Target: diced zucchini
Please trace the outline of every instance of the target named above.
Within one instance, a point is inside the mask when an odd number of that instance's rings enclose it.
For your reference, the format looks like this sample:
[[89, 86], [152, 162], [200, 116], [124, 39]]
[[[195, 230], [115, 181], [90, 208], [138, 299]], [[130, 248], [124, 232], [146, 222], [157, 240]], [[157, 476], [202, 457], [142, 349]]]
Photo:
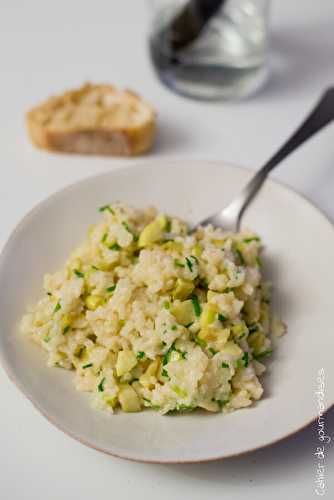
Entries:
[[194, 288], [194, 284], [192, 282], [179, 278], [176, 282], [176, 287], [173, 293], [173, 297], [176, 299], [185, 300], [192, 292]]
[[266, 337], [263, 332], [257, 331], [256, 331], [248, 338], [248, 342], [253, 351], [254, 354], [257, 355], [262, 351], [265, 344], [266, 338]]
[[207, 303], [208, 304], [203, 305], [202, 309], [202, 313], [200, 319], [200, 324], [202, 328], [203, 328], [209, 325], [214, 322], [217, 312], [215, 305]]
[[185, 300], [187, 301], [180, 302], [172, 305], [171, 309], [171, 313], [173, 314], [177, 321], [179, 323], [183, 325], [187, 325], [195, 321], [196, 318], [192, 302], [191, 300]]
[[224, 347], [222, 351], [224, 353], [233, 356], [238, 357], [242, 355], [243, 353], [242, 349], [236, 344], [232, 341], [228, 341]]
[[141, 405], [140, 400], [136, 392], [129, 384], [122, 386], [119, 392], [118, 397], [122, 410], [126, 412], [136, 412], [141, 410]]
[[156, 218], [158, 219], [156, 219], [159, 224], [160, 228], [164, 231], [168, 225], [168, 218], [163, 214], [161, 214], [161, 215]]
[[116, 370], [117, 376], [121, 376], [130, 371], [137, 363], [137, 358], [134, 352], [130, 351], [120, 351], [118, 354], [116, 366]]
[[103, 303], [103, 299], [101, 296], [97, 295], [88, 295], [85, 300], [86, 307], [90, 310], [94, 310], [98, 307]]
[[149, 246], [161, 240], [163, 235], [163, 231], [160, 224], [158, 219], [155, 219], [154, 221], [149, 224], [144, 228], [140, 234], [138, 242], [138, 246], [142, 248], [145, 247]]

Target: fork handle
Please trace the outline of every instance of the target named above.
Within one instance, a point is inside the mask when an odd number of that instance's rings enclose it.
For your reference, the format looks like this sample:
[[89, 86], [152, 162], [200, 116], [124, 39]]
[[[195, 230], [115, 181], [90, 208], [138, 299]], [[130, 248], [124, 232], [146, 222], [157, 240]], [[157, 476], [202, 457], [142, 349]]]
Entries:
[[242, 215], [250, 202], [258, 192], [268, 175], [270, 171], [274, 168], [291, 153], [316, 133], [328, 124], [334, 119], [334, 87], [330, 87], [325, 92], [315, 107], [295, 132], [255, 175], [245, 187], [241, 193], [238, 221], [238, 228], [239, 228]]

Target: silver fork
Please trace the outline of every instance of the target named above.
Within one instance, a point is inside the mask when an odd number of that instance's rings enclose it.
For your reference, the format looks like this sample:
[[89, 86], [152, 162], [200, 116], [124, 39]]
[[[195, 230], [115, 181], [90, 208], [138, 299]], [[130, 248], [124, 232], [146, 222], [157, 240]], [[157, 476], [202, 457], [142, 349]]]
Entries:
[[239, 231], [242, 217], [246, 209], [250, 203], [258, 193], [269, 173], [275, 167], [291, 153], [312, 136], [319, 131], [334, 119], [334, 87], [330, 87], [323, 95], [315, 107], [296, 131], [256, 174], [252, 178], [235, 199], [220, 212], [203, 220], [190, 229], [193, 231], [199, 226], [204, 226], [210, 224], [220, 227], [228, 231]]

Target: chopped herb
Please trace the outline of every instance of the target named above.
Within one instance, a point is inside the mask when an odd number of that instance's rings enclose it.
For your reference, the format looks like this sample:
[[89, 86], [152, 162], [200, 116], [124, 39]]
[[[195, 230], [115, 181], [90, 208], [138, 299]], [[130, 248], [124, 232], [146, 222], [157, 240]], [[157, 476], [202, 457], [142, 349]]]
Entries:
[[145, 352], [141, 351], [139, 351], [136, 356], [138, 360], [139, 359], [143, 359], [145, 355]]
[[244, 265], [245, 263], [245, 261], [243, 256], [240, 250], [238, 249], [236, 249], [235, 252], [238, 257], [239, 260], [241, 265]]
[[172, 325], [171, 328], [171, 330], [175, 331], [176, 329], [177, 331], [177, 325]]
[[249, 334], [256, 333], [254, 332], [258, 331], [258, 327], [257, 324], [253, 324], [249, 326], [248, 325]]
[[270, 349], [267, 350], [262, 352], [258, 354], [257, 355], [253, 354], [254, 359], [258, 360], [261, 359], [262, 359], [271, 355], [272, 354], [272, 350]]
[[200, 347], [205, 348], [207, 344], [205, 340], [198, 338], [200, 337], [195, 337], [194, 339], [195, 343], [199, 345]]
[[170, 302], [166, 301], [163, 303], [164, 308], [168, 310], [169, 308], [170, 310]]
[[118, 243], [114, 243], [112, 244], [108, 247], [110, 250], [117, 251], [121, 250], [121, 248], [119, 244]]
[[60, 310], [61, 308], [61, 306], [60, 301], [58, 301], [54, 309], [54, 312], [56, 312]]
[[242, 357], [241, 359], [237, 360], [237, 365], [236, 363], [237, 368], [240, 368], [247, 367], [249, 363], [249, 356], [248, 352], [245, 352]]
[[177, 267], [184, 268], [185, 266], [180, 260], [176, 259], [174, 259], [174, 265]]
[[80, 278], [84, 278], [84, 273], [83, 273], [76, 269], [73, 270], [73, 271], [76, 276]]
[[226, 321], [227, 321], [228, 318], [222, 314], [218, 314], [218, 320], [222, 323]]
[[247, 238], [243, 240], [245, 243], [249, 243], [253, 241], [260, 241], [260, 238], [256, 236], [255, 237]]
[[47, 343], [52, 339], [48, 336], [47, 336], [43, 338], [43, 341]]
[[167, 345], [165, 341], [162, 341], [161, 343], [162, 347], [165, 347]]
[[98, 390], [99, 392], [103, 392], [104, 390], [104, 386], [106, 378], [104, 377], [103, 377], [98, 386]]
[[181, 359], [186, 359], [187, 357], [187, 352], [185, 351], [178, 351], [181, 356]]
[[151, 400], [147, 399], [148, 398], [143, 397], [143, 400], [148, 403], [151, 403]]
[[135, 378], [131, 380], [130, 384], [134, 383], [135, 382], [139, 381], [139, 379], [137, 378]]
[[229, 366], [226, 362], [222, 362], [222, 363], [221, 367], [224, 368], [229, 368]]
[[198, 299], [197, 295], [193, 294], [191, 298], [194, 310], [196, 316], [199, 317], [201, 314], [202, 309]]
[[172, 224], [170, 219], [168, 217], [167, 220], [165, 230], [168, 233], [172, 232], [171, 231], [171, 226]]
[[115, 214], [114, 210], [109, 206], [111, 205], [105, 205], [103, 206], [98, 209], [100, 213], [101, 212], [107, 211], [114, 215]]
[[213, 356], [218, 353], [218, 351], [211, 347], [208, 349], [209, 351]]
[[93, 363], [89, 363], [87, 364], [83, 366], [82, 365], [82, 369], [84, 369], [89, 368], [93, 366]]
[[169, 378], [169, 375], [166, 369], [162, 369], [162, 372], [161, 373], [163, 377]]
[[100, 270], [94, 265], [91, 265], [91, 269], [95, 271], [96, 271]]
[[190, 272], [192, 272], [193, 267], [193, 263], [191, 262], [190, 258], [186, 257], [185, 260]]
[[246, 332], [242, 332], [240, 336], [239, 334], [238, 340], [240, 340], [246, 336]]
[[116, 288], [116, 284], [115, 284], [107, 288], [106, 287], [106, 291], [109, 293], [112, 293]]
[[106, 243], [104, 242], [106, 241], [108, 237], [108, 233], [104, 233], [101, 240], [102, 243]]
[[190, 328], [194, 323], [195, 322], [191, 322], [185, 325], [186, 328]]
[[168, 350], [164, 355], [162, 359], [162, 364], [165, 365], [170, 361], [170, 359], [172, 351], [176, 350], [175, 347], [175, 342], [173, 342], [173, 343], [169, 348]]
[[189, 405], [181, 404], [177, 404], [175, 410], [178, 411], [191, 411], [195, 408], [193, 406]]
[[70, 327], [72, 326], [68, 325], [64, 327], [63, 332], [64, 335], [69, 332], [69, 330], [72, 328]]
[[215, 400], [215, 401], [219, 406], [221, 410], [227, 402], [228, 403], [229, 400]]
[[122, 221], [122, 224], [125, 229], [130, 233], [131, 233], [131, 231], [127, 222], [126, 221]]
[[151, 405], [151, 408], [155, 410], [159, 410], [160, 408], [160, 406], [158, 405]]
[[47, 292], [48, 297], [49, 296], [52, 296], [52, 293], [51, 292]]

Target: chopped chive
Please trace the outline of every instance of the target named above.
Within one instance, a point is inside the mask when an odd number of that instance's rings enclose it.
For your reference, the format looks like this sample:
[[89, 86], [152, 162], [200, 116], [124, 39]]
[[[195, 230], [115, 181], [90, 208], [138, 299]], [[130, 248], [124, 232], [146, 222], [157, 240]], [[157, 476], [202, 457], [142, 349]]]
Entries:
[[185, 266], [180, 260], [176, 259], [174, 261], [174, 265], [177, 267], [184, 268]]
[[165, 347], [167, 345], [165, 341], [162, 341], [161, 343], [162, 347]]
[[181, 404], [177, 404], [175, 410], [176, 411], [191, 411], [195, 408], [193, 406], [189, 405]]
[[186, 328], [190, 328], [193, 324], [195, 322], [191, 322], [185, 325]]
[[84, 369], [89, 368], [93, 366], [93, 363], [89, 363], [87, 364], [83, 366], [82, 365], [82, 369]]
[[202, 309], [198, 299], [197, 295], [193, 294], [191, 298], [195, 314], [198, 318], [201, 315]]
[[125, 229], [131, 234], [133, 234], [127, 222], [126, 221], [122, 221], [122, 224]]
[[256, 355], [253, 354], [254, 359], [258, 360], [261, 359], [262, 359], [271, 355], [272, 353], [272, 349], [268, 349], [268, 350], [262, 352]]
[[104, 386], [106, 378], [104, 377], [103, 377], [98, 386], [98, 390], [99, 392], [103, 392], [104, 390]]
[[251, 324], [253, 325], [248, 326], [249, 334], [251, 334], [257, 331], [258, 331], [258, 326], [255, 324]]
[[91, 265], [91, 269], [95, 271], [96, 271], [100, 270], [94, 265]]
[[213, 356], [218, 353], [218, 351], [211, 347], [208, 349], [209, 351]]
[[181, 356], [181, 359], [186, 359], [187, 357], [187, 352], [185, 351], [178, 351]]
[[43, 341], [47, 343], [52, 339], [48, 336], [47, 336], [43, 338]]
[[244, 265], [245, 263], [245, 261], [243, 256], [240, 250], [238, 249], [236, 249], [235, 252], [238, 257], [239, 260], [241, 265]]
[[169, 348], [168, 350], [164, 355], [162, 359], [162, 362], [163, 366], [167, 364], [170, 360], [171, 354], [174, 349], [175, 351], [175, 344], [173, 341], [173, 343]]
[[145, 352], [141, 351], [139, 351], [136, 356], [138, 360], [139, 359], [143, 359], [145, 355]]
[[177, 325], [172, 325], [171, 328], [171, 330], [175, 331], [176, 329], [177, 331]]
[[228, 400], [215, 400], [215, 401], [219, 406], [221, 410], [227, 402], [228, 404]]
[[169, 375], [166, 369], [162, 369], [162, 372], [161, 373], [163, 377], [169, 378]]
[[72, 326], [68, 325], [64, 327], [63, 332], [64, 335], [69, 332], [69, 330], [72, 328], [70, 327]]
[[244, 352], [244, 353], [241, 359], [238, 359], [236, 364], [237, 368], [240, 368], [247, 367], [249, 363], [249, 356], [248, 352]]
[[246, 336], [246, 332], [242, 332], [240, 336], [239, 334], [238, 340], [240, 340]]
[[102, 243], [105, 243], [106, 239], [107, 241], [108, 233], [104, 233], [101, 240]]
[[218, 320], [222, 323], [226, 321], [227, 321], [228, 318], [222, 314], [218, 314]]
[[61, 306], [60, 301], [58, 301], [54, 309], [54, 312], [56, 312], [60, 310], [61, 308]]
[[168, 309], [166, 310], [170, 309], [170, 302], [166, 301], [164, 301], [163, 305], [165, 309]]
[[116, 284], [115, 284], [107, 288], [106, 287], [106, 291], [109, 293], [112, 293], [116, 288]]
[[118, 243], [114, 243], [108, 247], [110, 250], [117, 251], [121, 250], [121, 248], [119, 244]]
[[47, 292], [48, 297], [49, 296], [52, 296], [52, 293], [51, 292]]
[[171, 231], [171, 224], [172, 224], [170, 219], [168, 217], [167, 220], [165, 230], [168, 233], [172, 232]]
[[185, 260], [190, 272], [192, 272], [193, 267], [193, 263], [191, 262], [190, 258], [186, 257]]
[[243, 240], [245, 243], [249, 243], [253, 241], [260, 241], [260, 238], [256, 236], [255, 237], [247, 238]]
[[98, 209], [100, 213], [101, 212], [108, 211], [112, 214], [114, 215], [115, 214], [114, 210], [109, 206], [111, 205], [105, 205], [103, 206]]
[[85, 274], [76, 269], [73, 270], [73, 271], [76, 276], [80, 278], [84, 278], [85, 275], [83, 275]]
[[199, 345], [200, 347], [205, 348], [207, 344], [205, 340], [198, 338], [200, 337], [195, 337], [194, 339], [195, 343]]
[[222, 362], [222, 363], [221, 367], [224, 368], [229, 368], [229, 366], [226, 362]]

